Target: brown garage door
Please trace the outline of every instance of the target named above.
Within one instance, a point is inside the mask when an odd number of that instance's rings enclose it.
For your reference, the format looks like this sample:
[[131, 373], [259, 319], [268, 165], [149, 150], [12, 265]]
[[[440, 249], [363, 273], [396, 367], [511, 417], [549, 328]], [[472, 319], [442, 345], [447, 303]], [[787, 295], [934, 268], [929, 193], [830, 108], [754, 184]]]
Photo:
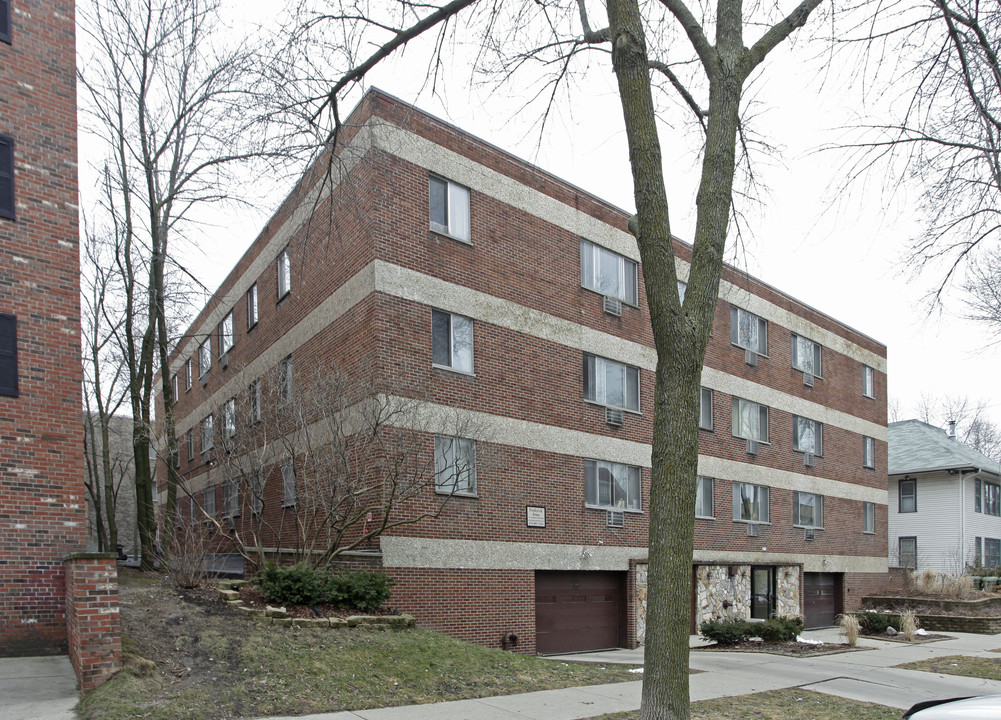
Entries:
[[536, 648], [539, 653], [571, 652], [620, 647], [620, 632], [624, 593], [622, 589], [625, 573], [609, 572], [572, 572], [538, 571], [535, 578], [536, 598]]
[[804, 623], [806, 628], [828, 627], [835, 624], [835, 619], [840, 607], [840, 574], [832, 573], [804, 573]]

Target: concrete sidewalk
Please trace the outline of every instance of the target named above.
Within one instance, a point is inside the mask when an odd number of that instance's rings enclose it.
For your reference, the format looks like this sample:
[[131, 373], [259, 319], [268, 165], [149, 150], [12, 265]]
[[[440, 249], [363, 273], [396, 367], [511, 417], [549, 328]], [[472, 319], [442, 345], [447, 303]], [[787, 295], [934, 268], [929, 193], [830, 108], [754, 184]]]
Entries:
[[79, 697], [76, 675], [67, 656], [48, 656], [21, 658], [0, 658], [0, 720], [74, 720], [76, 716], [74, 709]]

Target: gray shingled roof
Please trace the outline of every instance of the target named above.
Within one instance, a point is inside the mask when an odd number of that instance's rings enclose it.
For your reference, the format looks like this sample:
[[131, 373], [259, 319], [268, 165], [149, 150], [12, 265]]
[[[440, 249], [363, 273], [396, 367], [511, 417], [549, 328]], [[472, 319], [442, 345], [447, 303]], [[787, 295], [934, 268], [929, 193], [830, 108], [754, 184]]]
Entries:
[[974, 467], [981, 469], [996, 476], [1001, 474], [1001, 469], [998, 462], [959, 442], [950, 439], [944, 430], [918, 420], [909, 420], [888, 424], [888, 463], [890, 475]]

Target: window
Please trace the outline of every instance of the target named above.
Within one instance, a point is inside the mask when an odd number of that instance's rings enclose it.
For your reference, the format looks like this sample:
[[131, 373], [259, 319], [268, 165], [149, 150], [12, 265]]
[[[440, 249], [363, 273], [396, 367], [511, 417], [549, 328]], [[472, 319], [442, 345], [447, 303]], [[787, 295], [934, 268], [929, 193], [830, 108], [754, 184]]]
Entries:
[[252, 328], [258, 323], [258, 297], [257, 284], [255, 283], [249, 288], [247, 295], [247, 307], [248, 329]]
[[264, 506], [264, 494], [265, 484], [264, 475], [262, 470], [258, 470], [254, 477], [252, 488], [253, 497], [252, 498], [252, 511], [256, 514], [262, 514]]
[[290, 292], [291, 284], [291, 271], [289, 251], [286, 247], [278, 256], [277, 263], [278, 297], [279, 301], [283, 298]]
[[261, 389], [260, 380], [255, 380], [250, 385], [248, 389], [250, 418], [250, 423], [258, 423], [261, 419]]
[[209, 415], [202, 421], [201, 432], [201, 449], [203, 453], [211, 450], [214, 446], [214, 425], [213, 416]]
[[902, 513], [907, 512], [916, 512], [916, 479], [905, 479], [899, 481], [898, 486], [899, 496], [898, 511]]
[[792, 338], [792, 367], [818, 377], [822, 376], [822, 350], [821, 345], [793, 333]]
[[863, 396], [870, 398], [874, 398], [874, 369], [871, 367], [863, 365]]
[[768, 407], [736, 397], [733, 397], [732, 432], [734, 436], [768, 443]]
[[741, 308], [731, 305], [730, 311], [731, 319], [731, 343], [740, 347], [753, 350], [761, 355], [767, 355], [767, 321]]
[[171, 382], [172, 402], [176, 402], [178, 398], [179, 394], [179, 384], [176, 372], [171, 378]]
[[793, 415], [793, 439], [794, 449], [801, 452], [807, 452], [822, 456], [823, 425], [816, 421]]
[[898, 562], [900, 567], [915, 569], [917, 568], [917, 539], [913, 536], [908, 537], [900, 537], [898, 540]]
[[435, 459], [436, 489], [438, 493], [476, 495], [475, 440], [455, 437], [435, 436]]
[[996, 516], [1001, 516], [1001, 485], [975, 478], [975, 511]]
[[984, 565], [986, 567], [993, 568], [1001, 565], [1001, 539], [995, 538], [983, 538]]
[[279, 369], [279, 405], [287, 405], [292, 399], [293, 380], [292, 369], [292, 356], [288, 356], [280, 362]]
[[18, 376], [17, 333], [17, 321], [14, 315], [0, 313], [0, 396], [19, 397]]
[[769, 523], [769, 487], [737, 482], [733, 482], [733, 521], [739, 521], [759, 523]]
[[823, 528], [823, 496], [818, 494], [803, 492], [793, 492], [794, 507], [793, 518], [793, 525], [811, 528]]
[[193, 429], [189, 429], [186, 436], [188, 459], [190, 461], [194, 459], [194, 442]]
[[638, 305], [637, 263], [625, 257], [585, 240], [581, 240], [581, 266], [582, 286], [608, 296], [615, 297], [633, 306]]
[[871, 502], [863, 502], [863, 533], [870, 534], [875, 534], [875, 503]]
[[224, 515], [227, 519], [240, 516], [240, 507], [239, 478], [230, 478], [223, 486], [223, 505]]
[[702, 387], [700, 398], [700, 429], [713, 430], [713, 391], [708, 388]]
[[432, 318], [433, 364], [468, 373], [473, 373], [473, 321], [469, 318], [440, 311], [432, 310]]
[[613, 407], [639, 412], [639, 369], [635, 367], [592, 355], [584, 355], [584, 385], [583, 392], [585, 400]]
[[714, 519], [713, 494], [713, 490], [714, 482], [712, 477], [697, 476], [697, 483], [696, 506], [695, 512], [696, 517]]
[[863, 467], [873, 469], [875, 468], [875, 442], [874, 438], [863, 436]]
[[465, 242], [470, 242], [470, 196], [469, 189], [441, 178], [430, 176], [429, 182], [430, 226], [431, 230], [448, 235]]
[[14, 171], [14, 141], [11, 137], [0, 135], [0, 218], [15, 219], [15, 194]]
[[678, 279], [677, 284], [678, 288], [679, 300], [682, 305], [684, 304], [687, 288], [687, 283]]
[[979, 478], [975, 478], [974, 483], [975, 483], [974, 500], [974, 511], [978, 513], [982, 513], [982, 480]]
[[641, 511], [641, 495], [640, 468], [616, 463], [593, 460], [585, 460], [585, 505], [595, 507], [634, 510]]
[[203, 377], [208, 372], [212, 365], [211, 338], [207, 338], [199, 347], [199, 355], [200, 377]]
[[0, 41], [12, 44], [12, 37], [10, 15], [10, 0], [0, 0]]
[[295, 505], [297, 501], [297, 491], [296, 478], [293, 461], [291, 460], [286, 460], [281, 467], [283, 486], [282, 506], [286, 507]]
[[975, 537], [974, 542], [974, 564], [977, 566], [982, 566], [983, 562], [982, 547], [982, 537]]
[[224, 355], [233, 347], [235, 339], [234, 330], [234, 322], [233, 313], [231, 310], [225, 317], [220, 327], [220, 354]]
[[206, 521], [214, 518], [216, 514], [216, 491], [214, 486], [203, 490], [203, 500], [202, 505], [204, 512], [207, 516]]
[[231, 438], [235, 436], [237, 431], [236, 420], [236, 404], [235, 399], [230, 399], [223, 404], [223, 425], [226, 438]]
[[190, 391], [193, 383], [192, 362], [189, 357], [185, 362], [185, 392]]

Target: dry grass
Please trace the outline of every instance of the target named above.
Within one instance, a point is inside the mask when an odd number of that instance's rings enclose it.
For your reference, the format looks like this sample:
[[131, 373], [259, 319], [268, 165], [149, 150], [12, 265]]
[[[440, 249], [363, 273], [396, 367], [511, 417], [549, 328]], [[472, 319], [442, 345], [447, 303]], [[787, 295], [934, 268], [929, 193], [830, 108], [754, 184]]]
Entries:
[[997, 681], [1001, 681], [1001, 658], [988, 658], [953, 655], [902, 664], [895, 667], [905, 669], [918, 670], [936, 673], [978, 678]]
[[911, 642], [915, 639], [915, 634], [919, 624], [916, 611], [912, 609], [909, 609], [900, 614], [901, 632], [904, 640]]
[[838, 619], [838, 624], [840, 628], [840, 634], [844, 636], [849, 647], [856, 647], [858, 639], [861, 634], [861, 627], [858, 617], [852, 614], [841, 614]]

